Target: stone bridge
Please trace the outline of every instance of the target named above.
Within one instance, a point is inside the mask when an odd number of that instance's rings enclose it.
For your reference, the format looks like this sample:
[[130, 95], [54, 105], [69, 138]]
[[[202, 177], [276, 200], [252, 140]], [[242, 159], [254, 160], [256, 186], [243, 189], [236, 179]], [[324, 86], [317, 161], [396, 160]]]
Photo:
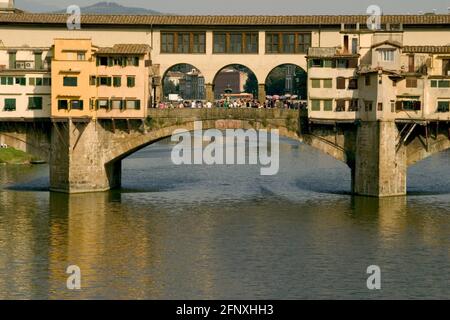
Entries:
[[103, 191], [119, 187], [121, 183], [121, 160], [146, 146], [171, 136], [176, 129], [194, 130], [194, 122], [202, 121], [203, 129], [278, 129], [281, 136], [303, 142], [348, 165], [352, 173], [352, 190], [356, 194], [380, 197], [406, 194], [406, 177], [407, 167], [433, 154], [450, 148], [450, 128], [447, 122], [401, 123], [382, 121], [361, 121], [343, 122], [308, 119], [306, 111], [275, 109], [216, 109], [149, 109], [147, 119], [62, 119], [37, 123], [22, 122], [10, 123], [0, 122], [0, 141], [7, 144], [49, 160], [50, 166], [50, 186], [53, 191], [72, 193]]

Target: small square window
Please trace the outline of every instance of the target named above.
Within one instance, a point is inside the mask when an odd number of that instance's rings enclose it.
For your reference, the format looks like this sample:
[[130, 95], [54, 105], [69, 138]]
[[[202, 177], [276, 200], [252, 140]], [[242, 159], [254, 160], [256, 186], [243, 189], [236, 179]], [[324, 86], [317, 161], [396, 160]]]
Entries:
[[[64, 77], [63, 80], [63, 86], [76, 87], [77, 85], [77, 77]], [[42, 78], [41, 80], [40, 78], [41, 82], [40, 86], [41, 84], [42, 86]], [[40, 84], [36, 83], [36, 85], [38, 85]]]
[[406, 88], [417, 88], [417, 86], [418, 82], [416, 78], [407, 78], [406, 81]]
[[66, 100], [58, 100], [58, 110], [67, 110], [68, 108], [68, 101]]
[[323, 87], [326, 88], [332, 88], [332, 79], [324, 79], [323, 82]]
[[16, 99], [5, 99], [5, 103], [4, 110], [7, 111], [15, 111], [16, 109]]
[[135, 77], [133, 76], [128, 76], [127, 79], [127, 87], [135, 87]]
[[311, 67], [323, 67], [323, 60], [319, 59], [312, 59], [311, 63]]
[[311, 100], [311, 110], [314, 111], [320, 111], [320, 100]]
[[83, 100], [71, 100], [70, 103], [71, 109], [79, 110], [83, 110]]
[[437, 112], [441, 113], [445, 112], [449, 112], [450, 110], [450, 101], [438, 101], [438, 105]]
[[348, 89], [353, 90], [359, 89], [358, 88], [358, 79], [354, 78], [350, 79], [349, 78], [349, 82]]
[[324, 100], [324, 111], [332, 111], [333, 109], [333, 101], [331, 100]]
[[43, 101], [42, 97], [29, 97], [28, 108], [30, 110], [41, 110], [43, 105]]

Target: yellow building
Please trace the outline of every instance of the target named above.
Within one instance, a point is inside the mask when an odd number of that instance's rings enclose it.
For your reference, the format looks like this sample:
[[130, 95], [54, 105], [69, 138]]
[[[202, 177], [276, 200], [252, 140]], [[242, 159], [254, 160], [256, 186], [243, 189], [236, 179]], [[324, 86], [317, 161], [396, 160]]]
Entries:
[[54, 58], [52, 64], [52, 118], [146, 118], [146, 110], [149, 105], [150, 95], [150, 49], [148, 45], [134, 44], [118, 44], [111, 47], [100, 48], [93, 45], [91, 39], [54, 39]]

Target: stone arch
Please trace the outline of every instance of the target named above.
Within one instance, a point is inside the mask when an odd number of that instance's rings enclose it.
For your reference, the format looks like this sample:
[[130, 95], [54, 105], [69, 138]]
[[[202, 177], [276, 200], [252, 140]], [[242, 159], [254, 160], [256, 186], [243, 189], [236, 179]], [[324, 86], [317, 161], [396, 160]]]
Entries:
[[16, 149], [30, 154], [42, 160], [49, 161], [51, 150], [51, 134], [52, 128], [50, 122], [2, 122], [0, 125], [0, 143]]
[[[280, 137], [284, 137], [302, 142], [328, 155], [337, 160], [345, 163], [351, 167], [353, 150], [347, 150], [343, 147], [337, 145], [329, 140], [315, 135], [305, 134], [299, 135], [298, 124], [289, 117], [282, 119], [278, 118], [273, 121], [265, 117], [260, 117], [248, 114], [259, 110], [243, 110], [250, 112], [239, 117], [225, 117], [221, 114], [216, 117], [207, 117], [193, 120], [190, 116], [188, 121], [181, 124], [177, 124], [179, 117], [176, 122], [172, 122], [167, 125], [150, 131], [145, 134], [139, 133], [119, 138], [127, 140], [112, 142], [118, 147], [107, 149], [105, 163], [112, 163], [120, 161], [134, 153], [152, 144], [172, 136], [173, 132], [178, 129], [193, 131], [195, 121], [202, 121], [202, 130], [215, 129], [223, 130], [228, 129], [278, 129]], [[191, 112], [191, 110], [183, 110]], [[288, 111], [294, 113], [294, 111]]]
[[[217, 82], [221, 74], [223, 74], [224, 70], [229, 69], [231, 70], [234, 69], [238, 72], [243, 72], [247, 73], [247, 78], [245, 83], [240, 85], [244, 91], [253, 91], [247, 93], [252, 93], [255, 98], [259, 97], [258, 96], [258, 86], [259, 82], [255, 71], [243, 64], [239, 63], [232, 63], [224, 66], [217, 71], [214, 76], [211, 85], [212, 83], [214, 94], [214, 98], [218, 98], [221, 93], [223, 85], [218, 86]], [[251, 81], [250, 85], [252, 86], [250, 90], [245, 90], [244, 86], [249, 83]], [[238, 79], [239, 75], [232, 75]], [[236, 93], [238, 88], [234, 88]], [[229, 80], [234, 82], [234, 79]]]
[[[169, 93], [176, 93], [180, 94], [181, 98], [188, 100], [204, 100], [206, 95], [205, 82], [205, 78], [201, 70], [195, 66], [189, 63], [176, 63], [166, 69], [161, 78], [161, 98], [166, 99]], [[176, 84], [170, 84], [174, 80], [168, 80], [168, 76], [170, 72], [174, 73], [173, 79], [180, 82]], [[188, 86], [184, 86], [185, 88], [184, 90], [182, 82], [186, 81], [190, 81], [191, 83], [188, 90]], [[169, 85], [178, 86], [178, 90], [168, 88]], [[186, 77], [180, 77], [183, 73]]]
[[450, 138], [445, 136], [439, 136], [436, 140], [431, 142], [427, 148], [423, 146], [419, 139], [416, 139], [406, 147], [407, 149], [407, 166], [411, 166], [436, 154], [450, 149]]
[[[307, 96], [307, 71], [297, 64], [291, 63], [283, 63], [272, 68], [268, 73], [264, 81], [266, 94], [271, 95], [283, 95], [288, 93], [290, 94], [299, 96], [302, 100], [306, 100]], [[288, 76], [291, 77], [291, 88], [286, 88], [287, 83], [286, 79]], [[284, 73], [279, 75], [281, 79], [279, 83], [275, 83], [277, 75], [276, 73]], [[287, 77], [283, 79], [282, 76]]]

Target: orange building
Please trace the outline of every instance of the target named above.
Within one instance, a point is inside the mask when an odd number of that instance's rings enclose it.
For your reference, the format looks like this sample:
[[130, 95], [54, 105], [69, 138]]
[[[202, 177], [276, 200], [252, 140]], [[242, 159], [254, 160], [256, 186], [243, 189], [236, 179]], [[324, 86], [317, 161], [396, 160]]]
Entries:
[[100, 48], [93, 45], [91, 39], [54, 39], [54, 56], [52, 64], [52, 118], [145, 118], [150, 102], [151, 83], [150, 79], [151, 73], [150, 46], [141, 44], [118, 44], [111, 47]]

